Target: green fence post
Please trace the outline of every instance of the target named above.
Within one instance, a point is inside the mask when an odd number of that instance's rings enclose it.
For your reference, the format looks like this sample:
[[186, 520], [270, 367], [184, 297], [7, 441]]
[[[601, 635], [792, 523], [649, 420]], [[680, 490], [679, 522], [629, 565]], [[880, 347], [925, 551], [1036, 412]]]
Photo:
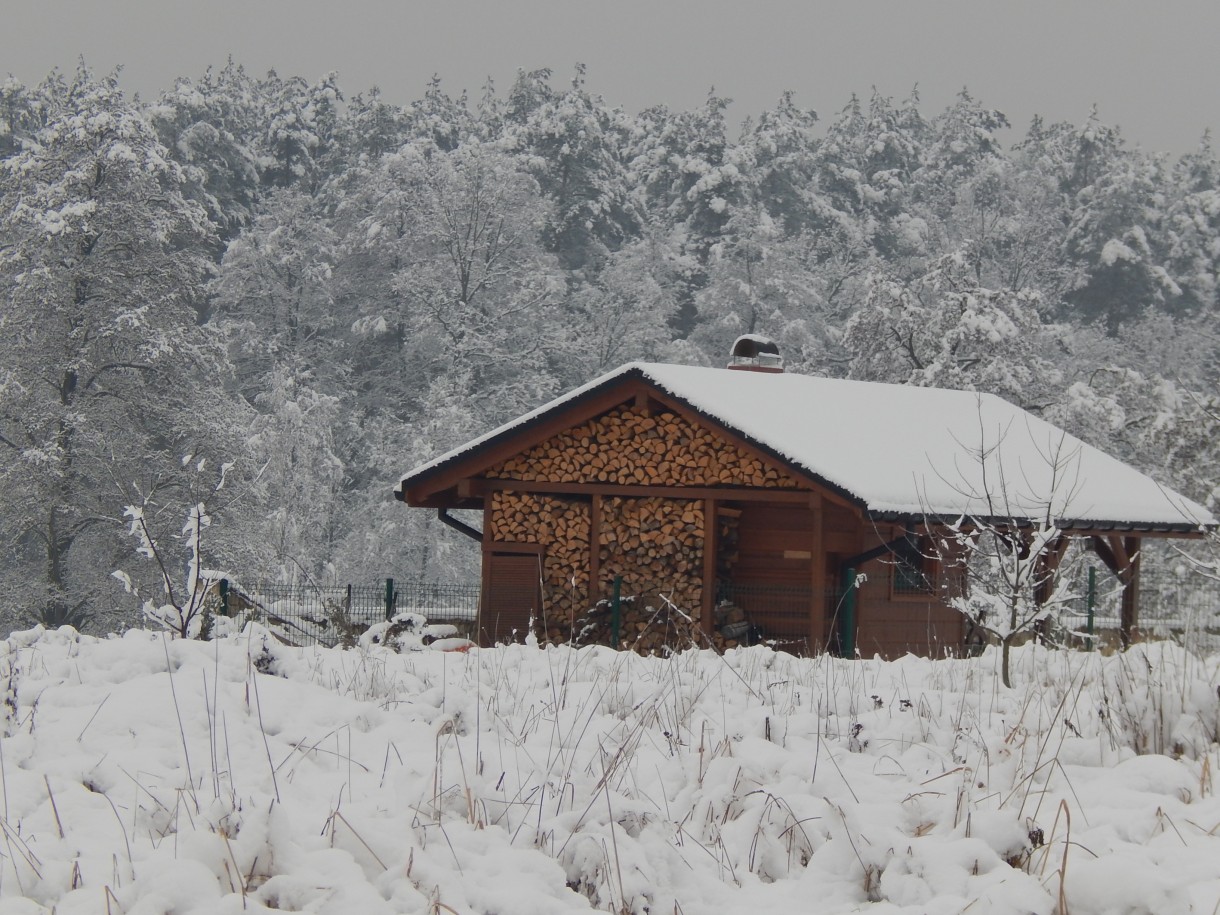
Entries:
[[620, 608], [621, 600], [620, 601], [622, 577], [621, 575], [616, 575], [613, 584], [613, 592], [611, 609], [612, 646], [617, 649], [619, 647], [621, 618]]
[[387, 621], [391, 621], [394, 615], [396, 595], [394, 588], [394, 578], [387, 578], [385, 586], [385, 616]]
[[218, 589], [221, 607], [221, 614], [226, 617], [230, 617], [229, 606], [229, 590], [230, 586], [227, 578], [221, 578], [218, 583]]
[[1088, 569], [1087, 600], [1087, 626], [1086, 651], [1092, 651], [1094, 643], [1096, 592], [1096, 570], [1093, 566]]
[[856, 569], [848, 568], [845, 573], [844, 580], [844, 591], [841, 621], [841, 656], [850, 658], [855, 656], [855, 613], [856, 591]]

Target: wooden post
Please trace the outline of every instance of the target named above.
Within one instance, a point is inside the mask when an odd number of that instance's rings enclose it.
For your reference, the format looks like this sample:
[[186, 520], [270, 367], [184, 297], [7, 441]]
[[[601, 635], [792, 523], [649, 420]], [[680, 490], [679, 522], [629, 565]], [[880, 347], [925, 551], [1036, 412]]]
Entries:
[[1127, 537], [1122, 540], [1127, 562], [1124, 574], [1119, 574], [1123, 584], [1121, 608], [1120, 637], [1124, 649], [1129, 647], [1138, 626], [1139, 591], [1140, 577], [1140, 537]]
[[1118, 578], [1123, 586], [1119, 633], [1121, 645], [1124, 650], [1130, 646], [1138, 625], [1139, 557], [1140, 538], [1133, 536], [1124, 538], [1112, 535], [1105, 538], [1098, 536], [1092, 538], [1095, 551], [1102, 560]]
[[1039, 607], [1043, 605], [1053, 596], [1059, 568], [1068, 545], [1068, 538], [1061, 533], [1036, 560], [1035, 577], [1035, 601]]
[[717, 513], [717, 501], [709, 498], [703, 501], [704, 523], [703, 564], [703, 579], [700, 627], [710, 646], [715, 629], [716, 561], [719, 523]]
[[595, 605], [600, 599], [600, 545], [601, 507], [601, 496], [595, 494], [591, 496], [590, 513], [589, 558], [588, 566], [589, 572], [588, 595], [587, 599], [588, 609]]
[[[1054, 588], [1058, 578], [1060, 566], [1068, 545], [1068, 538], [1060, 533], [1056, 538], [1035, 561], [1035, 579], [1034, 598], [1036, 605], [1040, 608], [1044, 607], [1054, 594]], [[1039, 619], [1034, 627], [1039, 643], [1046, 644], [1048, 632], [1048, 619]]]
[[823, 649], [826, 643], [825, 621], [827, 583], [824, 528], [825, 516], [823, 499], [819, 493], [815, 492], [810, 494], [809, 509], [813, 516], [811, 547], [811, 586], [812, 594], [809, 627], [809, 654], [814, 654]]

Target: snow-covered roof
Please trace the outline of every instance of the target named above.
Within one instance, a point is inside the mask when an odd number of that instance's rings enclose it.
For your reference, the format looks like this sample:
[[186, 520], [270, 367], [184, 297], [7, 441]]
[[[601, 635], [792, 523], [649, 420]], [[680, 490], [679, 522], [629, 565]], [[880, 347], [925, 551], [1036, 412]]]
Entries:
[[1184, 529], [1217, 523], [1207, 510], [1112, 457], [996, 396], [958, 391], [823, 378], [790, 373], [766, 373], [650, 363], [629, 363], [410, 472], [401, 484], [400, 492], [430, 473], [574, 401], [631, 376], [642, 379], [706, 417], [854, 501], [875, 515], [956, 517], [962, 515], [1036, 519], [1046, 517], [1081, 525]]

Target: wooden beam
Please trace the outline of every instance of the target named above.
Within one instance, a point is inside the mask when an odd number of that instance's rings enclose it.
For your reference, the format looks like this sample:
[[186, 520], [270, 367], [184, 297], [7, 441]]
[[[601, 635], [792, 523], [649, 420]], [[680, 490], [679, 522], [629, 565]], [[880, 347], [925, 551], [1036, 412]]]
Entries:
[[703, 501], [704, 523], [703, 564], [703, 583], [700, 626], [709, 646], [715, 629], [714, 615], [716, 584], [716, 561], [719, 524], [716, 499], [708, 498]]
[[499, 541], [483, 540], [483, 552], [521, 553], [542, 555], [545, 551], [543, 544], [536, 543], [509, 541]]
[[1105, 539], [1099, 536], [1092, 536], [1091, 541], [1094, 550], [1103, 563], [1117, 576], [1121, 573], [1121, 565]]
[[1138, 626], [1140, 570], [1140, 538], [1133, 536], [1121, 538], [1117, 536], [1099, 537], [1094, 535], [1092, 542], [1095, 550], [1106, 566], [1116, 575], [1123, 587], [1119, 630], [1120, 642], [1124, 649], [1130, 647]]
[[1040, 606], [1044, 605], [1052, 596], [1060, 565], [1070, 539], [1060, 533], [1048, 547], [1046, 551], [1037, 559], [1035, 571], [1036, 584], [1035, 591], [1035, 602]]
[[714, 499], [718, 500], [779, 502], [808, 504], [811, 495], [807, 490], [718, 487], [692, 487], [625, 485], [606, 483], [560, 483], [487, 478], [470, 480], [475, 492], [508, 491], [526, 493], [615, 496], [631, 498], [648, 497], [660, 497], [690, 500]]
[[1131, 564], [1131, 556], [1128, 551], [1126, 541], [1131, 538], [1125, 538], [1111, 534], [1106, 537], [1107, 543], [1117, 565], [1116, 571], [1121, 577]]
[[[479, 605], [476, 616], [475, 639], [481, 647], [490, 647], [492, 643], [485, 629], [485, 609], [488, 605], [490, 592], [490, 557], [485, 554], [480, 556], [481, 562], [481, 585]], [[487, 532], [487, 536], [484, 541], [484, 550], [490, 539], [492, 528], [492, 507], [489, 500], [485, 505], [484, 511], [483, 530]]]

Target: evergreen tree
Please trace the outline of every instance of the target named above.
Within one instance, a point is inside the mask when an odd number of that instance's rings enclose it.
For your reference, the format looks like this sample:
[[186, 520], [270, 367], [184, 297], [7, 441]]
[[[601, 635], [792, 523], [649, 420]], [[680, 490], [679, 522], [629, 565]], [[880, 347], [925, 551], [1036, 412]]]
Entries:
[[1197, 149], [1181, 158], [1173, 171], [1164, 222], [1167, 239], [1167, 268], [1181, 291], [1180, 310], [1217, 312], [1220, 308], [1220, 160], [1212, 146], [1210, 134], [1205, 132]]
[[510, 97], [508, 135], [516, 149], [531, 163], [530, 170], [552, 207], [543, 235], [547, 249], [558, 257], [563, 268], [572, 271], [599, 266], [609, 252], [616, 250], [628, 239], [640, 233], [639, 219], [630, 201], [623, 148], [626, 120], [621, 111], [608, 111], [601, 99], [591, 96], [584, 87], [584, 67], [580, 65], [568, 91], [559, 94], [523, 86], [524, 74]]
[[149, 117], [159, 139], [189, 179], [183, 188], [188, 197], [202, 204], [218, 231], [213, 256], [217, 262], [223, 253], [223, 245], [247, 225], [256, 209], [259, 191], [259, 135], [257, 87], [240, 66], [231, 61], [219, 73], [209, 70], [199, 81], [181, 78], [149, 108]]

